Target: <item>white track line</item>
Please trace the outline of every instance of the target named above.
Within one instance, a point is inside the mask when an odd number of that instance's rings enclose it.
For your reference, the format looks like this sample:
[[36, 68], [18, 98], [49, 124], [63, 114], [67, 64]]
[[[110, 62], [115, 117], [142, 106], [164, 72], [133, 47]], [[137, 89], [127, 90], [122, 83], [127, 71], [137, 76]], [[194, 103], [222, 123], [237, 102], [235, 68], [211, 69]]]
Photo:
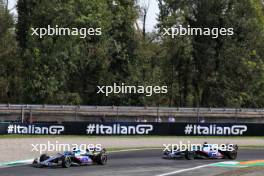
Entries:
[[[167, 176], [181, 173], [186, 172], [193, 170], [194, 170], [207, 167], [212, 165], [212, 163], [210, 163], [211, 164], [202, 165], [190, 168], [183, 169], [179, 170], [166, 173], [158, 175], [155, 176]], [[213, 164], [217, 164], [215, 163], [213, 163]], [[219, 163], [221, 162], [216, 162]]]

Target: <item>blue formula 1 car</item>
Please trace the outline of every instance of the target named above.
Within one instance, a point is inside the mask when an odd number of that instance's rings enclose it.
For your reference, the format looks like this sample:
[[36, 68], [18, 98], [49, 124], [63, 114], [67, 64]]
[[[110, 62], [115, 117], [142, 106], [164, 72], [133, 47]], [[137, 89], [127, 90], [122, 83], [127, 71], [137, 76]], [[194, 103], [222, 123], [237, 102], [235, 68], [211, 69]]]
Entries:
[[225, 148], [225, 150], [217, 148], [218, 149], [215, 149], [215, 145], [211, 144], [204, 143], [200, 148], [199, 146], [194, 148], [190, 151], [186, 150], [179, 150], [177, 149], [173, 150], [168, 150], [164, 151], [163, 156], [164, 159], [175, 159], [184, 158], [189, 160], [198, 159], [229, 159], [233, 160], [237, 158], [238, 145], [232, 145], [226, 144], [225, 147], [222, 146], [221, 148]]
[[68, 151], [61, 153], [59, 153], [53, 156], [49, 156], [45, 154], [43, 154], [39, 157], [34, 160], [32, 164], [35, 167], [57, 167], [55, 166], [61, 167], [68, 168], [72, 166], [91, 165], [96, 164], [101, 165], [105, 165], [107, 162], [107, 156], [105, 148], [100, 151], [93, 151], [87, 150], [83, 151], [76, 149], [72, 150], [74, 151]]

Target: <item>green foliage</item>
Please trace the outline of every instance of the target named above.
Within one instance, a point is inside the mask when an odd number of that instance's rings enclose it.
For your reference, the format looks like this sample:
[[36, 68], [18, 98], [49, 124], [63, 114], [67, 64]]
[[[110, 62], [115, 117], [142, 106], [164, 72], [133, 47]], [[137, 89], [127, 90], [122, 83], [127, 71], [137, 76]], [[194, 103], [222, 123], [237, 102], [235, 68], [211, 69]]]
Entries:
[[168, 54], [165, 58], [168, 62], [166, 65], [171, 68], [168, 72], [167, 81], [171, 88], [172, 93], [171, 98], [175, 102], [170, 105], [183, 106], [202, 106], [221, 107], [225, 106], [232, 107], [263, 107], [263, 101], [260, 100], [263, 94], [263, 53], [264, 43], [263, 39], [264, 31], [264, 21], [263, 5], [261, 1], [255, 0], [201, 0], [197, 1], [165, 0], [160, 0], [159, 5], [161, 12], [159, 16], [159, 29], [172, 26], [176, 24], [181, 24], [184, 26], [190, 25], [192, 27], [207, 27], [212, 28], [217, 27], [234, 28], [235, 34], [232, 36], [223, 36], [216, 39], [204, 36], [200, 36], [178, 37], [175, 39], [164, 38], [162, 42]]
[[17, 50], [15, 38], [14, 34], [14, 30], [13, 19], [3, 2], [4, 1], [0, 0], [0, 102], [6, 103], [8, 102], [12, 103], [18, 102], [20, 101], [22, 88], [21, 83], [21, 61], [17, 55]]
[[[20, 0], [18, 4], [19, 20], [17, 26], [17, 33], [19, 42], [22, 49], [22, 56], [25, 60], [26, 75], [25, 80], [25, 93], [27, 102], [40, 103], [50, 102], [53, 103], [62, 103], [53, 96], [65, 93], [65, 98], [70, 92], [82, 98], [79, 103], [92, 104], [118, 104], [127, 101], [126, 97], [113, 96], [109, 98], [96, 94], [97, 90], [97, 85], [109, 85], [113, 82], [125, 82], [127, 77], [131, 76], [129, 68], [133, 65], [136, 58], [135, 51], [137, 44], [135, 37], [134, 23], [136, 19], [136, 12], [134, 8], [134, 2], [115, 1], [119, 5], [115, 6], [109, 1], [100, 0], [100, 1], [75, 0], [61, 1], [54, 0], [52, 1], [31, 2]], [[46, 36], [42, 39], [30, 35], [30, 27], [47, 27], [47, 25], [72, 28], [74, 27], [81, 28], [102, 28], [102, 35], [82, 39], [78, 36]], [[73, 103], [65, 101], [66, 104]]]
[[[120, 105], [178, 106], [243, 107], [264, 107], [264, 8], [262, 0], [158, 0], [160, 11], [158, 18], [157, 32], [143, 34], [135, 26], [141, 11], [135, 1], [113, 0], [52, 0], [48, 1], [30, 0], [18, 0], [17, 7], [18, 17], [15, 29], [13, 19], [0, 0], [0, 102], [62, 104]], [[220, 36], [215, 39], [209, 36], [178, 36], [174, 39], [162, 35], [163, 29], [179, 24], [194, 27], [223, 28], [234, 28], [234, 36]], [[106, 85], [113, 85], [114, 82], [118, 84], [135, 85], [168, 86], [168, 94], [154, 94], [150, 97], [136, 94], [112, 94], [108, 97], [102, 94], [97, 94], [97, 86]], [[31, 28], [47, 27], [47, 25], [72, 28], [102, 28], [102, 36], [89, 36], [83, 40], [80, 36], [45, 36], [41, 38], [31, 35]]]

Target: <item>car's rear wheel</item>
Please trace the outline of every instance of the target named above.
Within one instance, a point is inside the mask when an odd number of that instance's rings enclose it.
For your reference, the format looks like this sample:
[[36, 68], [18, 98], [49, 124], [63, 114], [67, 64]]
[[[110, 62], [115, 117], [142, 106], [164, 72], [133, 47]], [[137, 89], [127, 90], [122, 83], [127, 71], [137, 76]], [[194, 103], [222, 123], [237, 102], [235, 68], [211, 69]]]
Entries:
[[69, 168], [70, 167], [72, 163], [71, 162], [71, 158], [68, 156], [63, 156], [62, 161], [62, 167], [67, 168]]
[[228, 159], [235, 160], [237, 157], [237, 151], [233, 151], [231, 152], [227, 152], [226, 155]]
[[103, 154], [98, 154], [100, 155], [95, 156], [94, 160], [97, 164], [101, 165], [105, 165], [107, 162], [107, 155]]
[[189, 160], [194, 160], [194, 152], [186, 151], [185, 156], [186, 159]]

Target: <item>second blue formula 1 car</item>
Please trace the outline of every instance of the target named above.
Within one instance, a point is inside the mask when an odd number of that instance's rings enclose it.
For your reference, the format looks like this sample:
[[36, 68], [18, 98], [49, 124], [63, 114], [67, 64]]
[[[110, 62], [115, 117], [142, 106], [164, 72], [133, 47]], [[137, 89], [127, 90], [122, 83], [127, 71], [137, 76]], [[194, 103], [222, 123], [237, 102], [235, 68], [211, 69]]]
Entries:
[[[198, 159], [231, 159], [233, 160], [237, 158], [237, 156], [238, 146], [236, 145], [229, 146], [229, 150], [224, 150], [216, 149], [218, 150], [213, 149], [213, 144], [209, 144], [205, 143], [200, 147], [198, 147], [191, 151], [185, 150], [173, 150], [167, 151], [169, 150], [164, 151], [163, 156], [163, 158], [168, 159], [173, 159], [184, 158], [189, 160]], [[225, 145], [228, 146], [228, 145], [229, 144]]]

